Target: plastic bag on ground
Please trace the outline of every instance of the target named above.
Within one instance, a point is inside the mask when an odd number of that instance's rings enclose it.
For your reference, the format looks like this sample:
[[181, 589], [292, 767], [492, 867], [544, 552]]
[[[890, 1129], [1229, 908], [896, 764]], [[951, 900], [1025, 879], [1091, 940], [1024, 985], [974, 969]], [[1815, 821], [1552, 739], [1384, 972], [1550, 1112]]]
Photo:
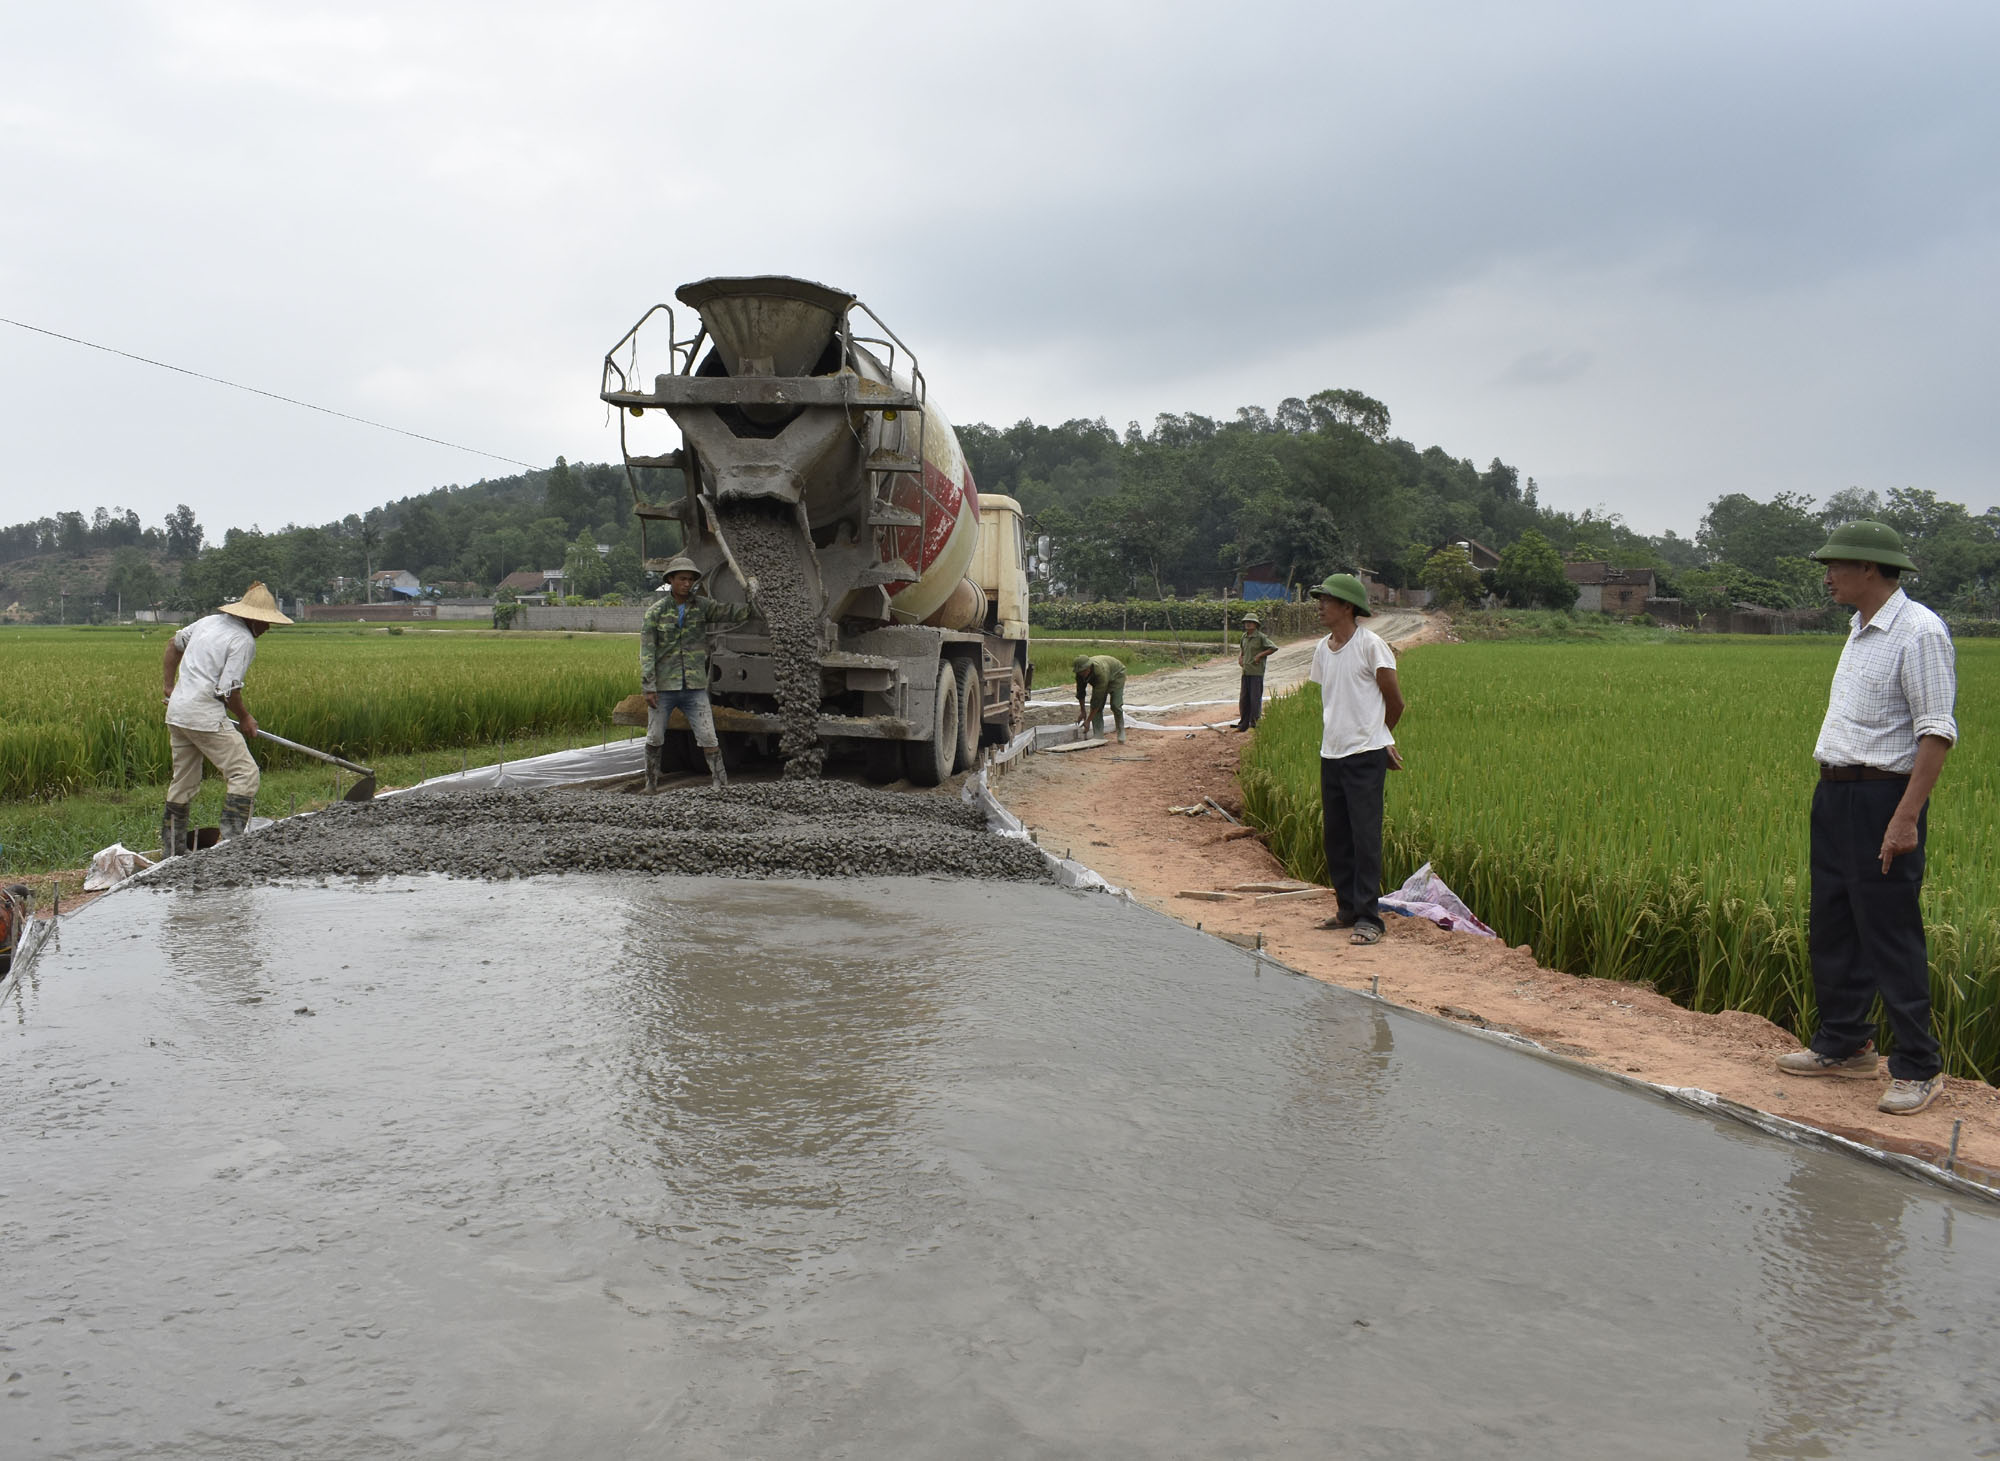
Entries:
[[1380, 898], [1380, 906], [1403, 915], [1426, 919], [1445, 929], [1472, 932], [1483, 937], [1498, 938], [1496, 932], [1477, 918], [1465, 904], [1432, 869], [1428, 861], [1395, 892]]
[[108, 889], [139, 872], [154, 866], [149, 859], [117, 843], [96, 853], [85, 876], [83, 887], [85, 891], [100, 891]]

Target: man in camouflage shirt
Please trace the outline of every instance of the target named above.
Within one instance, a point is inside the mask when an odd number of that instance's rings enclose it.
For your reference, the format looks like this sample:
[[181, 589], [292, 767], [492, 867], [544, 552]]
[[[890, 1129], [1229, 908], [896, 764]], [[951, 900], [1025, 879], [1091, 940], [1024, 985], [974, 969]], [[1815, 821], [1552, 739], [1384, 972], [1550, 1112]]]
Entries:
[[1278, 648], [1277, 642], [1261, 632], [1261, 618], [1254, 610], [1243, 615], [1239, 651], [1241, 678], [1239, 701], [1239, 719], [1233, 729], [1240, 732], [1254, 729], [1261, 717], [1265, 662]]
[[1076, 724], [1079, 728], [1089, 722], [1093, 737], [1102, 737], [1104, 729], [1104, 711], [1108, 699], [1115, 722], [1117, 742], [1126, 742], [1124, 702], [1126, 667], [1122, 661], [1111, 655], [1077, 656], [1072, 662], [1080, 713]]
[[649, 711], [646, 744], [646, 784], [649, 792], [657, 789], [669, 716], [678, 707], [704, 754], [715, 787], [727, 784], [709, 696], [708, 639], [711, 630], [745, 621], [752, 613], [748, 605], [725, 604], [695, 590], [702, 573], [690, 559], [681, 555], [668, 563], [663, 583], [643, 616], [640, 641], [642, 688]]

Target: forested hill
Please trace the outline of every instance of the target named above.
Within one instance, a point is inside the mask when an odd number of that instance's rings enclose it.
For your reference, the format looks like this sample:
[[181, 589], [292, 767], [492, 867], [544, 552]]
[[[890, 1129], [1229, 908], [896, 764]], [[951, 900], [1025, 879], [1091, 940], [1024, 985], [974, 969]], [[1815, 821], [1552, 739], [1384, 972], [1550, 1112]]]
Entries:
[[1484, 469], [1435, 445], [1422, 449], [1392, 434], [1388, 407], [1358, 391], [1334, 390], [1282, 402], [1274, 412], [1247, 406], [1225, 423], [1198, 415], [1161, 415], [1149, 431], [1133, 423], [1121, 435], [1102, 421], [962, 427], [960, 435], [982, 489], [1015, 495], [1049, 540], [1055, 580], [1073, 591], [1101, 596], [1182, 594], [1230, 582], [1243, 564], [1270, 563], [1287, 582], [1316, 581], [1332, 568], [1370, 567], [1391, 585], [1419, 583], [1428, 557], [1441, 545], [1471, 540], [1545, 565], [1550, 602], [1564, 602], [1560, 560], [1600, 559], [1622, 568], [1653, 568], [1665, 593], [1683, 593], [1704, 609], [1740, 600], [1782, 608], [1823, 604], [1820, 567], [1808, 559], [1832, 525], [1858, 517], [1879, 517], [1902, 531], [1923, 571], [1911, 590], [1952, 613], [1991, 617], [2000, 583], [2000, 508], [1977, 516], [1922, 489], [1835, 490], [1824, 503], [1784, 492], [1763, 503], [1739, 492], [1711, 500], [1694, 538], [1640, 535], [1616, 517], [1543, 503], [1533, 478], [1494, 457]]
[[[1516, 598], [1566, 604], [1562, 559], [1597, 559], [1656, 570], [1664, 589], [1710, 605], [1742, 600], [1780, 607], [1822, 603], [1819, 567], [1806, 559], [1832, 524], [1862, 515], [1884, 518], [1905, 534], [1923, 571], [1912, 591], [1950, 613], [1991, 618], [2000, 581], [2000, 508], [1977, 516], [1924, 490], [1836, 491], [1823, 503], [1786, 493], [1762, 503], [1740, 493], [1713, 499], [1694, 537], [1639, 535], [1615, 517], [1543, 503], [1533, 478], [1494, 457], [1486, 465], [1395, 437], [1386, 405], [1356, 390], [1331, 390], [1219, 421], [1195, 414], [1158, 416], [1151, 428], [1112, 429], [1101, 419], [958, 430], [980, 488], [1017, 497], [1051, 550], [1047, 590], [1102, 597], [1188, 595], [1229, 586], [1245, 566], [1267, 564], [1286, 582], [1314, 582], [1333, 569], [1370, 568], [1391, 584], [1418, 583], [1439, 547], [1469, 539], [1513, 557], [1523, 570], [1498, 586]], [[638, 535], [623, 467], [558, 460], [553, 468], [431, 491], [316, 526], [230, 527], [216, 543], [185, 506], [154, 528], [123, 509], [72, 512], [0, 529], [0, 611], [73, 622], [143, 605], [206, 610], [259, 578], [290, 599], [359, 599], [368, 569], [404, 569], [446, 592], [487, 592], [512, 570], [566, 567], [588, 594], [642, 590]], [[679, 492], [678, 474], [662, 473], [645, 488], [655, 498]]]

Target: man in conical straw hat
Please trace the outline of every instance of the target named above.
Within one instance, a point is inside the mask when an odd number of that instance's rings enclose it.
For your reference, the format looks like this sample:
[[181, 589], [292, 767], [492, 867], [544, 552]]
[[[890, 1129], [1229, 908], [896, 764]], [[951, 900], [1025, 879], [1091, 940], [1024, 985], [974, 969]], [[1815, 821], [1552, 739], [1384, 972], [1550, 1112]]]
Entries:
[[273, 624], [291, 624], [264, 583], [256, 582], [237, 600], [176, 632], [163, 655], [163, 682], [173, 767], [162, 820], [162, 855], [173, 856], [186, 850], [189, 804], [200, 787], [205, 759], [225, 777], [225, 798], [220, 835], [227, 839], [246, 830], [261, 775], [246, 740], [255, 734], [258, 725], [242, 702], [242, 687], [256, 652], [256, 639]]

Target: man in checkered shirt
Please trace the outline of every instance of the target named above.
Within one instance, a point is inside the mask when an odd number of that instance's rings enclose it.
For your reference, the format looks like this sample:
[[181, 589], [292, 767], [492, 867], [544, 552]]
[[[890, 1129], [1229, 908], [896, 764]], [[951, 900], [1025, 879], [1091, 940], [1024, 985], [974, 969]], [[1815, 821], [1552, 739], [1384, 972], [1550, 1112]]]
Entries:
[[1954, 653], [1948, 630], [1935, 613], [1905, 596], [1898, 579], [1912, 565], [1896, 532], [1884, 524], [1859, 520], [1838, 528], [1814, 557], [1826, 565], [1825, 584], [1835, 601], [1855, 610], [1814, 754], [1821, 769], [1811, 809], [1811, 895], [1809, 940], [1820, 1025], [1808, 1048], [1778, 1057], [1780, 1071], [1803, 1076], [1877, 1077], [1872, 1006], [1879, 993], [1894, 1037], [1889, 1084], [1877, 1107], [1890, 1114], [1915, 1114], [1933, 1104], [1945, 1089], [1938, 1043], [1931, 1029], [1929, 959], [1919, 907], [1928, 799], [1956, 738]]

